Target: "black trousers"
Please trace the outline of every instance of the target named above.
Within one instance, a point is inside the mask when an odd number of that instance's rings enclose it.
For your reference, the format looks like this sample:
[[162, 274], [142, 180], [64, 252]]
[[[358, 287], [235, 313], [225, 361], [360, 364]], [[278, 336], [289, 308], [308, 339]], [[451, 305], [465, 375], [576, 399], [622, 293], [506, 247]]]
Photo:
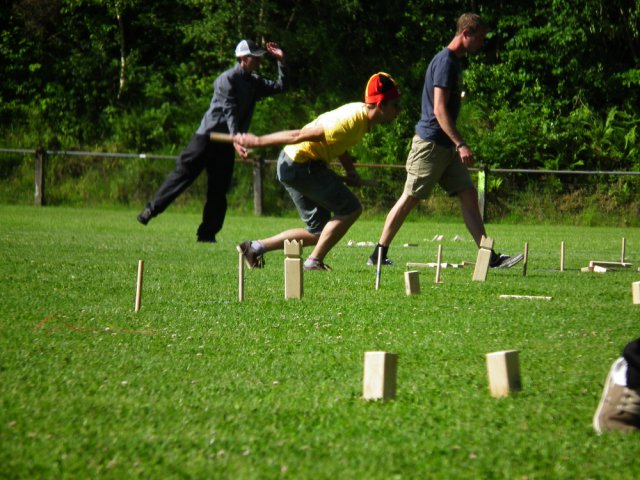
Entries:
[[161, 213], [185, 190], [198, 178], [202, 171], [206, 169], [208, 178], [206, 200], [203, 210], [202, 221], [197, 232], [198, 237], [202, 239], [215, 239], [215, 234], [219, 232], [222, 228], [227, 209], [227, 202], [226, 195], [230, 187], [234, 165], [235, 151], [232, 144], [211, 142], [208, 136], [195, 134], [191, 139], [189, 143], [176, 160], [176, 168], [167, 178], [156, 193], [149, 205], [154, 217]]
[[634, 389], [640, 389], [640, 338], [639, 338], [625, 345], [623, 352], [623, 356], [627, 362], [628, 366], [627, 373], [627, 387]]

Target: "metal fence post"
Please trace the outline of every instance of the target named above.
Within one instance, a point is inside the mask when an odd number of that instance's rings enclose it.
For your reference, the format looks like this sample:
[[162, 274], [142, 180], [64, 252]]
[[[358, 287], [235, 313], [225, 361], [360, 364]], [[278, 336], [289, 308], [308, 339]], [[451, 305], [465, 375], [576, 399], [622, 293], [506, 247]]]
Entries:
[[47, 153], [45, 149], [41, 146], [35, 150], [35, 185], [34, 202], [36, 206], [42, 206], [46, 204], [45, 193], [45, 172]]
[[262, 216], [263, 212], [263, 187], [264, 167], [265, 163], [263, 157], [258, 157], [254, 159], [253, 166], [253, 182], [254, 204], [254, 212], [256, 216]]
[[484, 164], [479, 167], [478, 173], [478, 184], [477, 188], [478, 192], [478, 202], [480, 214], [484, 222], [488, 221], [487, 220], [486, 213], [486, 189], [488, 172], [489, 172], [488, 168]]

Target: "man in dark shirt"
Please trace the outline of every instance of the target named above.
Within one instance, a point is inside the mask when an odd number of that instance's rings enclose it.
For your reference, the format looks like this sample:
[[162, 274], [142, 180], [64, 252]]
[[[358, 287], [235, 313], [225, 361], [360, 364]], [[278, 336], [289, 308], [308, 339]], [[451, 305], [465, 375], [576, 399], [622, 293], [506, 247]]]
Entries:
[[[382, 265], [393, 265], [387, 254], [390, 244], [410, 212], [420, 201], [428, 197], [437, 183], [449, 194], [458, 196], [461, 204], [462, 215], [468, 230], [479, 248], [482, 236], [487, 236], [478, 205], [477, 193], [466, 167], [473, 165], [473, 152], [463, 140], [455, 125], [461, 104], [461, 59], [468, 53], [477, 52], [482, 46], [489, 28], [477, 14], [467, 13], [458, 18], [456, 34], [450, 44], [433, 58], [426, 71], [422, 99], [422, 115], [416, 126], [416, 131], [406, 165], [407, 177], [403, 193], [387, 216], [379, 242], [368, 261], [368, 265], [377, 265], [379, 251], [382, 246]], [[522, 255], [511, 257], [493, 252], [490, 265], [495, 268], [513, 266], [522, 259]]]
[[[197, 240], [201, 242], [216, 242], [215, 236], [222, 228], [227, 208], [226, 194], [230, 186], [234, 164], [234, 150], [242, 158], [247, 158], [247, 151], [242, 145], [211, 142], [208, 137], [211, 131], [234, 134], [248, 132], [256, 102], [263, 98], [285, 91], [287, 80], [283, 51], [274, 43], [266, 43], [266, 51], [250, 40], [243, 40], [237, 45], [235, 53], [239, 63], [215, 79], [213, 96], [209, 108], [203, 117], [200, 126], [176, 161], [176, 169], [170, 174], [143, 211], [136, 217], [144, 226], [154, 217], [161, 213], [206, 169], [208, 177], [206, 202], [204, 206], [202, 220], [197, 232]], [[255, 73], [259, 66], [262, 57], [266, 52], [278, 61], [278, 79], [274, 81], [263, 78]]]

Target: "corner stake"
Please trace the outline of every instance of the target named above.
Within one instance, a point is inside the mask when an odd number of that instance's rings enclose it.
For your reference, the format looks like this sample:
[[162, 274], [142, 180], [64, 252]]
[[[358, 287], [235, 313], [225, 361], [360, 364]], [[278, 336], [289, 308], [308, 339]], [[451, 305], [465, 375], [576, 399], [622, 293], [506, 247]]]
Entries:
[[134, 309], [136, 313], [140, 311], [141, 305], [143, 278], [144, 263], [142, 259], [139, 259], [138, 264], [137, 276], [136, 287], [136, 293], [135, 298]]
[[239, 252], [238, 257], [238, 301], [243, 303], [244, 299], [244, 261], [242, 252]]

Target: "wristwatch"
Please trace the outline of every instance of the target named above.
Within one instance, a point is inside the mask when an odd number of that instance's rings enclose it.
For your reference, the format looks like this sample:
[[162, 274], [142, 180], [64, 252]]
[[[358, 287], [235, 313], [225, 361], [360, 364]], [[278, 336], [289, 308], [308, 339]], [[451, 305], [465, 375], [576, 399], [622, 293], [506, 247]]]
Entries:
[[456, 150], [457, 153], [462, 147], [466, 147], [468, 145], [464, 142], [460, 142], [462, 143], [457, 144], [455, 148]]

